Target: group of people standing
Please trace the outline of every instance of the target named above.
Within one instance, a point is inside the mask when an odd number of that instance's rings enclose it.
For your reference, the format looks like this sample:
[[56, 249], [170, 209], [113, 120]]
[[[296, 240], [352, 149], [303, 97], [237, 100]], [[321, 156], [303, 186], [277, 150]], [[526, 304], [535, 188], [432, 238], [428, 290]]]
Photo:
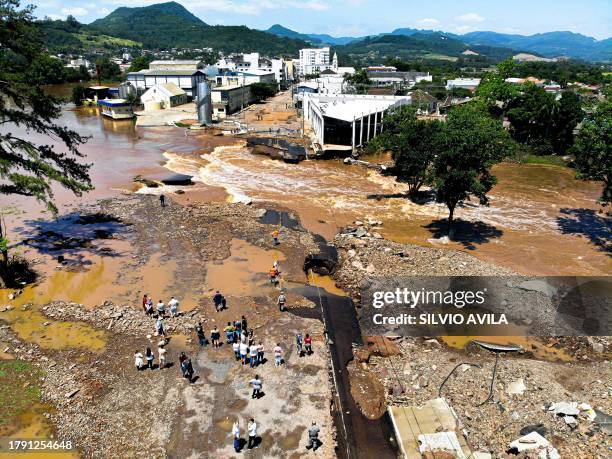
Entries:
[[[141, 352], [137, 350], [134, 354], [135, 364], [137, 370], [150, 369], [155, 369], [155, 356], [153, 352], [150, 347], [147, 347], [144, 356]], [[158, 368], [163, 370], [166, 366], [166, 355], [167, 351], [165, 347], [166, 343], [167, 343], [165, 339], [163, 339], [158, 342], [158, 361], [159, 359]], [[146, 365], [144, 364], [146, 359]]]

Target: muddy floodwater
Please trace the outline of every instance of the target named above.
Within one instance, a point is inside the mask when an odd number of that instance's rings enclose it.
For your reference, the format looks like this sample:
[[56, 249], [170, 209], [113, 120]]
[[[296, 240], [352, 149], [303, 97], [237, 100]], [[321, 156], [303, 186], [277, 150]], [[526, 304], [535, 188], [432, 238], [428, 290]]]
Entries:
[[[403, 197], [406, 187], [374, 170], [345, 165], [339, 160], [309, 160], [295, 165], [251, 154], [244, 140], [210, 135], [171, 127], [136, 128], [132, 121], [114, 121], [101, 117], [95, 108], [67, 109], [60, 122], [90, 138], [82, 148], [86, 160], [92, 163], [91, 176], [96, 189], [85, 196], [87, 201], [133, 191], [149, 193], [174, 192], [178, 187], [142, 188], [132, 180], [137, 175], [159, 180], [173, 172], [192, 175], [196, 185], [182, 188], [187, 192], [177, 197], [181, 202], [200, 201], [258, 201], [274, 203], [296, 212], [306, 228], [331, 239], [340, 227], [365, 217], [384, 221], [382, 233], [386, 238], [399, 242], [427, 245], [440, 245], [436, 238], [442, 234], [443, 228], [440, 221], [446, 217], [446, 207], [430, 201], [416, 205]], [[554, 166], [503, 164], [493, 168], [499, 182], [490, 194], [491, 205], [487, 207], [468, 202], [456, 212], [458, 219], [454, 239], [446, 246], [468, 251], [479, 258], [526, 273], [545, 274], [605, 274], [612, 271], [612, 260], [606, 250], [611, 235], [611, 222], [596, 204], [601, 184], [576, 180], [571, 169]], [[27, 218], [44, 217], [35, 201], [10, 198], [19, 209], [18, 214], [5, 216], [9, 228], [19, 225]], [[68, 192], [58, 189], [55, 196], [65, 210], [76, 201]], [[375, 161], [385, 158], [369, 158]]]

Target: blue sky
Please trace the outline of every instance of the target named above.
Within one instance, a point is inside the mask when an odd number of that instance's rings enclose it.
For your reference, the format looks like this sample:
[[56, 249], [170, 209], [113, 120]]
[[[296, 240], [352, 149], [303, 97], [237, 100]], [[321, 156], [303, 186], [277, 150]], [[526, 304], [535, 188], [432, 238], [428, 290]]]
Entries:
[[[296, 31], [312, 33], [328, 33], [335, 36], [354, 36], [387, 32], [399, 27], [407, 27], [442, 30], [457, 33], [463, 33], [478, 30], [491, 30], [506, 33], [530, 34], [558, 30], [569, 30], [602, 39], [612, 36], [612, 0], [514, 0], [510, 1], [492, 0], [248, 0], [177, 0], [208, 24], [245, 25], [262, 30], [277, 22]], [[98, 0], [94, 1], [62, 0], [34, 0], [33, 4], [37, 7], [36, 16], [57, 18], [72, 14], [81, 22], [90, 22], [109, 13], [119, 6], [141, 6], [157, 3], [150, 0]]]

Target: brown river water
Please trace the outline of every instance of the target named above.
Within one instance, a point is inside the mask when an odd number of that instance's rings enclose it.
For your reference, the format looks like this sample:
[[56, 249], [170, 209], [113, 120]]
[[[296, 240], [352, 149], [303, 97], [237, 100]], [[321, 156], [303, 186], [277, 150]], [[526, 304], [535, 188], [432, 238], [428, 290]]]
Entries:
[[[602, 248], [610, 239], [610, 220], [601, 213], [595, 202], [601, 188], [599, 184], [574, 180], [573, 170], [551, 166], [502, 164], [494, 168], [499, 182], [492, 192], [490, 208], [467, 203], [455, 213], [462, 220], [457, 227], [458, 240], [443, 246], [435, 240], [437, 221], [446, 216], [446, 208], [435, 203], [415, 204], [402, 197], [405, 187], [371, 169], [345, 165], [339, 160], [308, 160], [298, 164], [290, 164], [251, 154], [241, 139], [217, 137], [173, 127], [136, 128], [131, 121], [113, 121], [101, 117], [95, 108], [67, 109], [59, 122], [91, 138], [81, 149], [87, 162], [92, 163], [91, 176], [96, 189], [79, 199], [62, 189], [54, 190], [61, 213], [71, 212], [76, 204], [127, 193], [172, 193], [178, 187], [166, 186], [155, 189], [140, 188], [132, 181], [135, 175], [158, 179], [176, 172], [192, 175], [196, 183], [182, 195], [172, 195], [180, 202], [209, 201], [247, 201], [272, 203], [295, 212], [307, 229], [331, 239], [340, 228], [356, 220], [373, 219], [384, 221], [382, 234], [393, 241], [466, 250], [480, 259], [525, 273], [546, 274], [609, 274], [612, 270], [612, 259]], [[107, 299], [137, 304], [139, 292], [145, 291], [164, 298], [175, 293], [168, 290], [176, 267], [153, 257], [148, 264], [120, 280], [118, 274], [130, 265], [131, 256], [129, 244], [114, 240], [96, 242], [113, 250], [120, 256], [112, 258], [98, 256], [90, 251], [81, 255], [91, 262], [90, 268], [73, 272], [57, 270], [50, 256], [18, 244], [38, 219], [48, 220], [53, 217], [32, 199], [2, 196], [0, 204], [13, 250], [39, 260], [36, 267], [43, 275], [38, 285], [28, 287], [13, 304], [14, 309], [3, 317], [19, 337], [51, 349], [78, 348], [95, 353], [105, 346], [107, 335], [81, 323], [51, 321], [41, 314], [39, 306], [53, 300], [71, 300], [91, 308]], [[220, 284], [229, 292], [238, 284], [226, 285], [228, 264], [242, 271], [239, 294], [247, 294], [264, 279], [250, 264], [283, 259], [283, 253], [257, 253], [247, 260], [234, 256], [222, 263], [209, 265], [206, 283]], [[181, 309], [189, 309], [197, 305], [197, 298], [189, 292], [182, 292]], [[317, 278], [316, 283], [332, 293], [341, 294], [328, 278]], [[244, 242], [233, 240], [231, 254], [245, 252]], [[0, 305], [7, 304], [8, 291], [0, 291]], [[34, 420], [22, 423], [27, 427], [42, 421], [39, 415]], [[449, 341], [449, 345], [461, 347], [463, 342]], [[21, 310], [29, 302], [33, 306]], [[1, 128], [15, 132], [20, 129]]]

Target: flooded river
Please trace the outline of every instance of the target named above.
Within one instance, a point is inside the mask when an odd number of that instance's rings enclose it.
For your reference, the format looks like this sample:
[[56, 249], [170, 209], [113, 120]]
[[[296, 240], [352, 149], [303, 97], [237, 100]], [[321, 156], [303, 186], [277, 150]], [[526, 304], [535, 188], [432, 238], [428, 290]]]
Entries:
[[[136, 191], [149, 193], [172, 192], [177, 187], [141, 188], [132, 180], [136, 175], [159, 179], [176, 172], [193, 175], [196, 185], [183, 188], [187, 193], [173, 196], [182, 202], [203, 201], [257, 201], [273, 203], [295, 212], [306, 228], [329, 239], [335, 235], [339, 228], [354, 221], [369, 218], [383, 221], [382, 235], [395, 241], [437, 246], [441, 220], [446, 216], [446, 207], [432, 202], [417, 205], [404, 198], [405, 186], [373, 170], [344, 164], [339, 160], [310, 160], [297, 164], [290, 164], [249, 153], [243, 140], [206, 134], [172, 127], [136, 128], [132, 121], [114, 121], [101, 117], [95, 108], [65, 109], [59, 122], [90, 138], [81, 148], [87, 162], [92, 163], [91, 176], [95, 189], [80, 200], [90, 201]], [[485, 207], [468, 203], [457, 211], [456, 240], [446, 246], [467, 251], [481, 259], [526, 273], [549, 274], [606, 274], [612, 271], [612, 260], [604, 248], [611, 235], [610, 219], [599, 213], [595, 202], [600, 190], [599, 184], [575, 180], [571, 169], [552, 166], [500, 164], [494, 170], [499, 182], [491, 193], [491, 206]], [[33, 199], [3, 196], [1, 205], [12, 245], [27, 236], [38, 218], [50, 218]], [[116, 259], [104, 258], [104, 268], [95, 275], [75, 274], [69, 281], [58, 279], [58, 283], [72, 284], [108, 285], [123, 258]], [[70, 212], [79, 200], [63, 189], [55, 189], [60, 212]], [[83, 292], [74, 295], [74, 300], [94, 304], [101, 299], [101, 290], [92, 287], [85, 298]], [[152, 263], [153, 281], [144, 281], [144, 288], [155, 289], [157, 272], [166, 269], [159, 263]]]

